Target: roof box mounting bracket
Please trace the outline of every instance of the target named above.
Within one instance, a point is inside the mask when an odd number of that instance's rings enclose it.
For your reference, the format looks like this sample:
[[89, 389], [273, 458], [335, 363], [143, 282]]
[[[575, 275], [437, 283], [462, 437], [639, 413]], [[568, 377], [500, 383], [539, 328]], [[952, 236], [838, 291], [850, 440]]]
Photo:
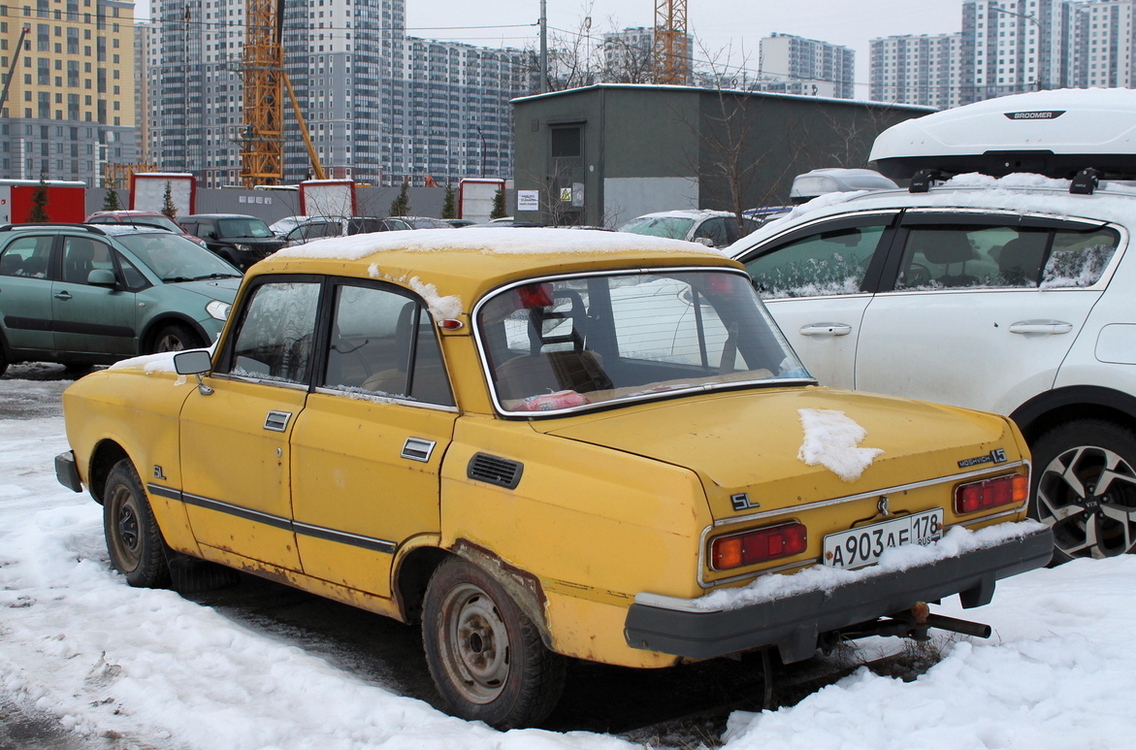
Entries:
[[942, 174], [940, 170], [934, 169], [924, 169], [918, 171], [912, 176], [909, 187], [909, 193], [924, 193], [928, 192], [934, 183], [942, 180]]
[[1072, 179], [1069, 190], [1070, 194], [1075, 194], [1092, 195], [1098, 186], [1101, 175], [1101, 171], [1094, 168], [1085, 168], [1078, 172]]

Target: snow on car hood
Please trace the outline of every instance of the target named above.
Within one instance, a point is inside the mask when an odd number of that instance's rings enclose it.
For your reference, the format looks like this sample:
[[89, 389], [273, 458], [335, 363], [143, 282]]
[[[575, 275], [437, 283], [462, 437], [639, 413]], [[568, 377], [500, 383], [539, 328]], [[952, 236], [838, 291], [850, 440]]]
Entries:
[[1004, 450], [1010, 463], [1018, 458], [1020, 449], [1007, 421], [997, 416], [910, 400], [810, 387], [804, 388], [736, 391], [675, 399], [563, 419], [532, 422], [534, 429], [548, 434], [612, 448], [691, 469], [701, 477], [717, 518], [734, 514], [727, 501], [732, 493], [745, 492], [762, 499], [762, 509], [769, 510], [958, 474], [961, 463], [986, 456], [996, 449]]

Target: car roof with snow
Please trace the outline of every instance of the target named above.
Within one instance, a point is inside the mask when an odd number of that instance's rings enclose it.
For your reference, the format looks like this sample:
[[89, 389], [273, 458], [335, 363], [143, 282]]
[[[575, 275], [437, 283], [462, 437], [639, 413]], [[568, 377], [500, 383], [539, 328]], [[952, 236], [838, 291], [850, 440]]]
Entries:
[[490, 228], [468, 227], [459, 232], [448, 229], [429, 229], [410, 232], [383, 232], [325, 239], [282, 250], [254, 266], [250, 273], [319, 273], [389, 279], [413, 287], [430, 284], [443, 296], [456, 295], [471, 302], [495, 286], [533, 276], [619, 268], [704, 265], [735, 266], [719, 251], [691, 242], [631, 234], [586, 230], [569, 232], [551, 228]]

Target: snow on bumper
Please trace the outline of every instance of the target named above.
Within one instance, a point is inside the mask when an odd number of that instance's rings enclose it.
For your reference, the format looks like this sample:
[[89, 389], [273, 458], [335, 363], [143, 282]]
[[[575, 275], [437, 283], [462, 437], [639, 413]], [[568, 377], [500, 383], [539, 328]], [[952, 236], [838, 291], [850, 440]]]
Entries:
[[[786, 663], [811, 657], [817, 647], [819, 635], [909, 610], [916, 602], [932, 602], [959, 593], [963, 607], [978, 607], [991, 601], [996, 580], [1044, 566], [1050, 561], [1054, 544], [1051, 529], [1029, 522], [1025, 532], [962, 550], [922, 553], [922, 559], [890, 569], [883, 565], [860, 571], [840, 571], [851, 575], [833, 585], [831, 577], [813, 576], [814, 585], [781, 587], [782, 595], [773, 590], [750, 601], [740, 598], [711, 600], [712, 595], [692, 600], [648, 594], [638, 594], [625, 622], [625, 637], [630, 647], [693, 658], [709, 658], [775, 645]], [[707, 607], [708, 600], [721, 602], [719, 606]], [[770, 578], [792, 579], [796, 576], [764, 576]], [[809, 574], [814, 567], [796, 575]]]

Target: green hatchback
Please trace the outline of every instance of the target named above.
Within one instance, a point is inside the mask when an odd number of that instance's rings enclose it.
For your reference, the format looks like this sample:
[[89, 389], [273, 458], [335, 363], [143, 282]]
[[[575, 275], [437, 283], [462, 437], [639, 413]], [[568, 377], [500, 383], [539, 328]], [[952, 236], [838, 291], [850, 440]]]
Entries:
[[241, 274], [236, 268], [195, 243], [163, 230], [131, 225], [38, 224], [0, 225], [0, 375], [13, 363], [24, 361], [55, 361], [77, 368], [109, 363], [140, 354], [207, 346], [217, 338], [236, 292]]

